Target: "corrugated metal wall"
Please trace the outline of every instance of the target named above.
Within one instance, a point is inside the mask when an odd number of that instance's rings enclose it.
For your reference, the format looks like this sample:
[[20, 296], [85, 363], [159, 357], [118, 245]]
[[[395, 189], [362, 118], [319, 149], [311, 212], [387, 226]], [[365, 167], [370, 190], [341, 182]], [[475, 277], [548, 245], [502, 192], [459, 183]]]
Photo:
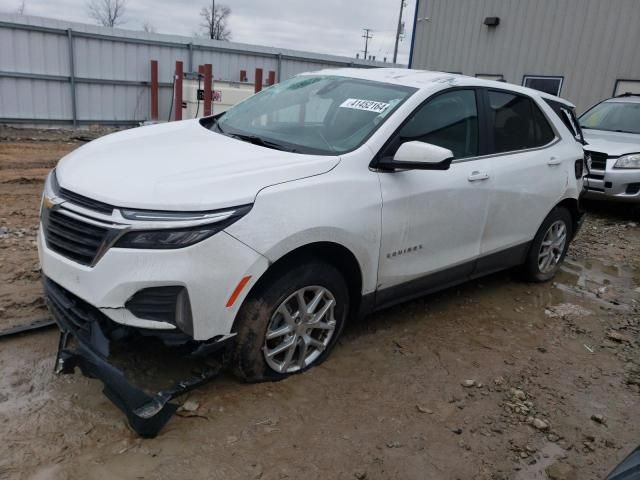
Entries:
[[[265, 82], [269, 70], [277, 71], [277, 80], [287, 79], [298, 73], [330, 67], [372, 67], [393, 65], [334, 56], [193, 38], [120, 30], [43, 18], [6, 14], [0, 14], [0, 123], [73, 124], [75, 99], [75, 116], [78, 124], [104, 123], [127, 124], [148, 120], [150, 116], [150, 59], [159, 60], [159, 112], [161, 120], [168, 118], [171, 100], [173, 74], [176, 60], [184, 61], [184, 71], [195, 71], [200, 64], [212, 63], [215, 80], [239, 81], [240, 70], [246, 70], [249, 82], [253, 82], [255, 69], [263, 68]], [[72, 88], [72, 76], [76, 88]], [[74, 56], [69, 55], [71, 46]]]
[[[420, 0], [417, 16], [412, 67], [463, 73], [467, 75], [486, 74], [502, 74], [508, 82], [522, 84], [524, 75], [562, 76], [564, 79], [561, 96], [575, 103], [580, 111], [599, 101], [612, 95], [617, 79], [640, 79], [640, 0]], [[489, 28], [483, 24], [484, 18], [493, 16], [500, 17], [500, 25]]]

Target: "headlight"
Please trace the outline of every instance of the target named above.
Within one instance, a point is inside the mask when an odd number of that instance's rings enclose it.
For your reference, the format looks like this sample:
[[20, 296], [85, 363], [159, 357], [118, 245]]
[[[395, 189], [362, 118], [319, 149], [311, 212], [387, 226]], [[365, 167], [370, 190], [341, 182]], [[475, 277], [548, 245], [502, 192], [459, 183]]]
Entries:
[[153, 249], [169, 249], [180, 248], [192, 245], [222, 230], [225, 226], [211, 225], [206, 227], [198, 227], [194, 229], [170, 230], [132, 231], [126, 234], [116, 242], [115, 247], [126, 248]]
[[55, 168], [49, 172], [46, 178], [42, 195], [40, 207], [40, 216], [42, 216], [43, 208], [50, 208], [53, 204], [53, 199], [59, 195], [59, 187], [56, 176]]
[[[238, 220], [250, 210], [251, 205], [228, 210], [208, 212], [159, 212], [139, 210], [122, 210], [123, 217], [140, 221], [153, 222], [154, 229], [134, 229], [126, 233], [115, 243], [114, 247], [119, 248], [154, 249], [170, 249], [183, 248], [199, 242], [217, 233]], [[191, 224], [187, 226], [181, 225], [171, 229], [171, 223]]]
[[59, 195], [60, 188], [57, 180], [56, 171], [54, 167], [49, 173], [46, 178], [44, 188], [43, 195], [51, 199]]
[[614, 164], [614, 168], [625, 169], [640, 169], [640, 153], [636, 153], [634, 154], [626, 155], [619, 158]]

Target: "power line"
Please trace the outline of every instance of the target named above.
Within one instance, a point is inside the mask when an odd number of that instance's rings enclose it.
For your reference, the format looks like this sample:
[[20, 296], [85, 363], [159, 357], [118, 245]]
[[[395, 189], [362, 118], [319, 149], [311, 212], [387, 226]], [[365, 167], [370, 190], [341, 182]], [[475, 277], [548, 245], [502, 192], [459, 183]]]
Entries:
[[364, 35], [361, 37], [365, 39], [365, 46], [363, 51], [364, 55], [364, 59], [367, 60], [368, 48], [368, 40], [373, 39], [372, 35], [370, 35], [371, 29], [367, 28], [364, 28]]

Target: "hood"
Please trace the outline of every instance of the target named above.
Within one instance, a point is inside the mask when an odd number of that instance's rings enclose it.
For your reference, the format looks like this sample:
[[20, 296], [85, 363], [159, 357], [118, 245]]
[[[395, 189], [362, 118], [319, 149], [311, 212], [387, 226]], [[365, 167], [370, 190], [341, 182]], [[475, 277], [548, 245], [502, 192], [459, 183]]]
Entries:
[[110, 205], [146, 209], [195, 211], [211, 210], [252, 203], [260, 190], [271, 185], [295, 180], [328, 172], [340, 162], [339, 157], [306, 155], [270, 149], [228, 137], [205, 129], [197, 119], [131, 129], [108, 135], [84, 145], [63, 158], [56, 169], [58, 182], [63, 188]]
[[589, 144], [584, 146], [585, 150], [605, 153], [609, 156], [615, 157], [628, 154], [640, 152], [640, 134], [633, 134], [617, 132], [613, 132], [600, 130], [584, 129], [583, 134], [585, 141]]

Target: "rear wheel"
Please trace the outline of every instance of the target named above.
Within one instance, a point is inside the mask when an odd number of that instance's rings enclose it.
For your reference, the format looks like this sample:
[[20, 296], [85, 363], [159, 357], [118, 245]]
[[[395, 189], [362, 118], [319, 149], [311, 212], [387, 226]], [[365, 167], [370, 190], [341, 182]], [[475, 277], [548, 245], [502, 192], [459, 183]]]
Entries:
[[568, 210], [562, 207], [556, 207], [547, 217], [538, 231], [531, 246], [524, 268], [527, 279], [531, 281], [541, 282], [550, 280], [555, 276], [566, 254], [573, 232], [571, 215]]
[[334, 346], [345, 324], [349, 302], [348, 288], [340, 272], [332, 266], [318, 261], [310, 261], [281, 272], [272, 273], [247, 299], [240, 310], [236, 322], [236, 346], [231, 364], [237, 376], [251, 382], [282, 379], [292, 374], [299, 373], [320, 363], [327, 357]]

